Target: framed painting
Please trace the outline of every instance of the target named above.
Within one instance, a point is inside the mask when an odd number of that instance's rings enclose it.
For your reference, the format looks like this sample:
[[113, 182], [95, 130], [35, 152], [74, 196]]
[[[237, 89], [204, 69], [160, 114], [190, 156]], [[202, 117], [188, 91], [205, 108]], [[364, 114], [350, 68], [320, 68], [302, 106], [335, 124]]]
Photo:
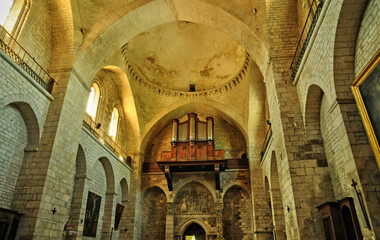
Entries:
[[124, 207], [124, 206], [118, 203], [116, 205], [115, 217], [114, 226], [114, 230], [118, 230], [121, 218], [123, 213]]
[[379, 49], [375, 55], [355, 80], [351, 86], [356, 102], [358, 108], [365, 128], [372, 148], [379, 168], [380, 170], [380, 149], [379, 145], [380, 137], [380, 63], [380, 51]]
[[96, 234], [99, 217], [99, 213], [101, 204], [101, 197], [95, 194], [96, 193], [89, 192], [88, 194], [86, 210], [85, 214], [85, 218], [83, 232], [83, 236], [94, 237], [96, 237]]

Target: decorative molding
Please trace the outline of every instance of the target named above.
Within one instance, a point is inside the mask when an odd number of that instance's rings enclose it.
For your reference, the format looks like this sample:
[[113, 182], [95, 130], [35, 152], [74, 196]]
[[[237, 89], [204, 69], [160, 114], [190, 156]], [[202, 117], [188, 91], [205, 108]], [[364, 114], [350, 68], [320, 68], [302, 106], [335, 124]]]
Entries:
[[122, 50], [122, 54], [124, 58], [127, 68], [129, 76], [137, 83], [142, 87], [155, 94], [169, 97], [180, 98], [204, 97], [208, 97], [217, 95], [221, 95], [231, 90], [236, 87], [244, 80], [246, 76], [249, 71], [249, 68], [251, 60], [250, 55], [246, 52], [246, 58], [243, 66], [241, 70], [229, 81], [221, 87], [215, 88], [208, 90], [191, 92], [189, 91], [182, 91], [167, 89], [159, 86], [155, 84], [144, 78], [134, 70], [129, 61], [127, 57], [126, 49], [124, 47]]

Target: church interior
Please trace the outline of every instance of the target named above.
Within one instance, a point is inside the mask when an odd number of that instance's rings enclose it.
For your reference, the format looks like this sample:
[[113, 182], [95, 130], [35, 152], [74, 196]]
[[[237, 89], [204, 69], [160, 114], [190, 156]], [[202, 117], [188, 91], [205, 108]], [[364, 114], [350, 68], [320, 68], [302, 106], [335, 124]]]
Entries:
[[373, 240], [380, 238], [380, 0], [60, 0], [0, 0], [0, 239], [40, 240], [57, 239], [204, 240]]

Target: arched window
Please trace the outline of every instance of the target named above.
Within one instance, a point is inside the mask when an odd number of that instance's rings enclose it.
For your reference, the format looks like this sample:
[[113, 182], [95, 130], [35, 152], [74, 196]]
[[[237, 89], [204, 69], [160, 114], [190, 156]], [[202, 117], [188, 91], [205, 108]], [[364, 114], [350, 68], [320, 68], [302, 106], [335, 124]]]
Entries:
[[110, 127], [109, 132], [109, 134], [114, 141], [116, 138], [118, 124], [119, 116], [119, 112], [117, 108], [115, 107], [113, 110], [112, 115]]
[[95, 119], [98, 105], [100, 96], [100, 89], [98, 84], [94, 83], [91, 88], [90, 96], [89, 97], [86, 112], [94, 119]]
[[5, 24], [5, 22], [9, 14], [13, 4], [14, 0], [1, 0], [0, 5], [0, 25], [4, 26]]

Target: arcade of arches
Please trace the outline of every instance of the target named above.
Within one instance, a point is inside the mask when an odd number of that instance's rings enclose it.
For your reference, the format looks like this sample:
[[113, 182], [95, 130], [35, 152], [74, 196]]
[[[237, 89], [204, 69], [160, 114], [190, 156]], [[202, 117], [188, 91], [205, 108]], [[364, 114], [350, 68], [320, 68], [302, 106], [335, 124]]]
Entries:
[[[380, 0], [101, 0], [14, 0], [2, 15], [0, 37], [0, 239], [82, 239], [189, 240], [345, 239], [380, 239], [380, 167], [375, 140], [380, 138], [366, 132], [368, 120], [379, 129], [379, 74], [372, 74], [372, 89], [361, 90], [363, 94], [373, 91], [373, 118], [363, 121], [350, 86], [370, 62], [380, 59]], [[299, 38], [303, 49], [296, 51]]]

